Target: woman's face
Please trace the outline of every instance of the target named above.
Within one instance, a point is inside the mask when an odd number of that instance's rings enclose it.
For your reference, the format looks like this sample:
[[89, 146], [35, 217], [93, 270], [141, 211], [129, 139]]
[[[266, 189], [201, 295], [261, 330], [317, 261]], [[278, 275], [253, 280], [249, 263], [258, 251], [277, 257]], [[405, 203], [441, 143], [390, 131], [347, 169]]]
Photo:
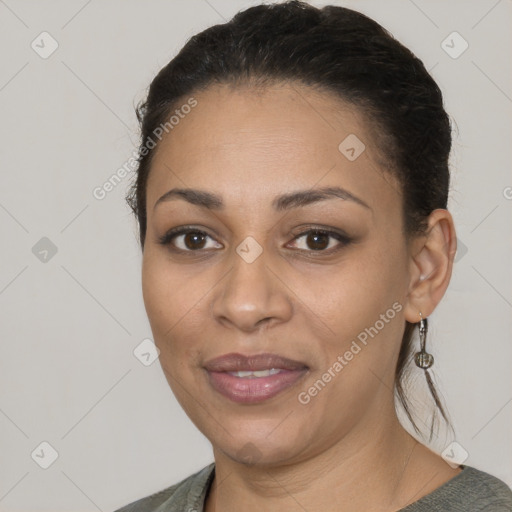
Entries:
[[[173, 392], [188, 415], [218, 450], [235, 460], [275, 464], [302, 460], [328, 448], [346, 435], [360, 435], [383, 424], [392, 414], [394, 371], [404, 327], [404, 314], [411, 278], [411, 255], [403, 234], [402, 201], [399, 186], [378, 163], [377, 149], [361, 117], [349, 105], [301, 86], [282, 85], [260, 92], [216, 86], [194, 95], [197, 103], [160, 143], [153, 160], [147, 188], [147, 231], [143, 259], [143, 295], [155, 341], [160, 351], [160, 362]], [[188, 228], [190, 233], [168, 234], [175, 228]]]

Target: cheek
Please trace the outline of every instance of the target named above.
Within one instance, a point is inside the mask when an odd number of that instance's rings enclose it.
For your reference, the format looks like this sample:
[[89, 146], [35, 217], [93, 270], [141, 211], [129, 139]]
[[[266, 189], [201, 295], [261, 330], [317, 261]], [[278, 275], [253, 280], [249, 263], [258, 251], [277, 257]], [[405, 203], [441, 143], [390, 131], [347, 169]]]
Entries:
[[149, 251], [144, 254], [142, 269], [142, 289], [145, 308], [157, 346], [163, 353], [172, 339], [176, 324], [186, 313], [186, 300], [184, 300], [184, 284], [182, 280], [176, 278], [176, 274], [171, 271], [170, 265], [157, 255]]
[[154, 251], [149, 250], [144, 254], [142, 268], [142, 287], [144, 302], [150, 322], [160, 329], [166, 325], [167, 329], [172, 328], [172, 323], [177, 321], [185, 314], [191, 293], [193, 289], [182, 276], [180, 272], [176, 271], [166, 258]]
[[365, 327], [368, 322], [377, 320], [380, 314], [385, 312], [396, 300], [403, 298], [404, 276], [400, 268], [404, 268], [397, 255], [391, 257], [387, 256], [382, 246], [374, 248], [368, 247], [342, 262], [318, 279], [308, 279], [310, 297], [316, 297], [318, 305], [315, 309], [321, 311], [327, 323], [334, 326], [333, 330], [341, 332], [348, 332], [358, 328]]
[[367, 393], [373, 393], [378, 382], [373, 374], [378, 374], [382, 380], [388, 382], [392, 377], [403, 330], [403, 318], [401, 312], [403, 308], [406, 288], [404, 255], [386, 252], [383, 240], [358, 251], [358, 257], [348, 258], [328, 276], [315, 280], [307, 280], [314, 283], [309, 289], [310, 298], [317, 297], [312, 310], [321, 313], [322, 322], [330, 327], [331, 334], [322, 340], [326, 367], [321, 370], [331, 369], [339, 356], [343, 357], [341, 374], [345, 377], [334, 379], [331, 390], [349, 392], [357, 396]]
[[199, 342], [202, 326], [204, 326], [204, 310], [207, 298], [207, 292], [211, 287], [201, 281], [205, 279], [200, 274], [188, 275], [170, 264], [166, 257], [149, 250], [144, 254], [142, 269], [142, 288], [144, 303], [153, 334], [155, 343], [162, 353], [160, 357], [164, 362], [171, 363], [176, 369], [183, 361], [195, 357], [194, 341]]

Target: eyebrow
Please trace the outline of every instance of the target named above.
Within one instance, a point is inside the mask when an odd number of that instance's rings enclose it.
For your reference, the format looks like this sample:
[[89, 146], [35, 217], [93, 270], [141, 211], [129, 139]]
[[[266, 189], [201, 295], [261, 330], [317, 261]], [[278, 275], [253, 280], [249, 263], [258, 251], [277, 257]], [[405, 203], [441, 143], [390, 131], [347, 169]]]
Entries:
[[[364, 201], [341, 187], [321, 187], [323, 188], [301, 190], [281, 195], [274, 198], [272, 202], [272, 207], [277, 211], [284, 211], [294, 208], [303, 207], [313, 203], [334, 198], [351, 201], [368, 209], [372, 210], [370, 206]], [[211, 210], [220, 210], [224, 209], [224, 204], [221, 196], [213, 193], [202, 190], [189, 188], [173, 188], [160, 197], [155, 203], [154, 208], [161, 203], [178, 199], [182, 199], [192, 204]]]

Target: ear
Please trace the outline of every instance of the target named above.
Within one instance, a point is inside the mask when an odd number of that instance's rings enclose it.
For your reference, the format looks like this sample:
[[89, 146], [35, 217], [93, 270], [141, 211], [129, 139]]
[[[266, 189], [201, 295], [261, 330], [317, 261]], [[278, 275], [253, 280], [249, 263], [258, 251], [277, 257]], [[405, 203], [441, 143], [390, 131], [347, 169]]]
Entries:
[[409, 269], [410, 281], [404, 312], [405, 319], [411, 323], [416, 323], [420, 321], [420, 311], [424, 319], [430, 315], [441, 300], [449, 284], [451, 277], [454, 259], [457, 247], [455, 228], [451, 214], [446, 209], [436, 209], [429, 215], [427, 233], [417, 237], [410, 244], [410, 265]]

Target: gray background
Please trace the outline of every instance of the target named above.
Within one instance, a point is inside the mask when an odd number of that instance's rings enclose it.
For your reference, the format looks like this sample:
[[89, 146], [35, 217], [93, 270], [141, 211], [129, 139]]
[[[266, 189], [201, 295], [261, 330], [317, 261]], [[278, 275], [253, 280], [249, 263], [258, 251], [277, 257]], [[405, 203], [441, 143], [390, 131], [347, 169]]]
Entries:
[[[166, 487], [212, 461], [210, 443], [194, 428], [173, 397], [157, 361], [147, 367], [133, 355], [134, 348], [151, 335], [140, 292], [141, 255], [136, 240], [135, 223], [123, 201], [129, 177], [99, 201], [92, 193], [129, 159], [139, 139], [133, 105], [142, 98], [151, 79], [191, 35], [256, 2], [227, 0], [120, 1], [44, 1], [0, 0], [0, 165], [0, 316], [1, 353], [0, 358], [0, 511], [107, 511]], [[512, 188], [510, 143], [511, 129], [511, 1], [374, 1], [331, 2], [360, 10], [380, 22], [423, 60], [442, 88], [449, 113], [455, 120], [450, 209], [455, 219], [460, 244], [452, 281], [443, 301], [431, 317], [428, 342], [436, 357], [435, 374], [455, 426], [456, 436], [446, 432], [435, 438], [431, 446], [440, 452], [454, 440], [470, 454], [465, 463], [494, 474], [512, 485], [511, 401], [510, 368], [512, 357], [511, 229]], [[470, 45], [457, 59], [447, 54], [441, 43], [456, 30]], [[51, 459], [51, 449], [39, 445], [45, 440], [59, 455], [46, 470], [39, 466]], [[39, 34], [46, 30], [59, 46], [47, 59], [39, 55], [51, 49], [52, 40]], [[416, 395], [425, 421], [429, 410], [421, 405], [424, 389], [419, 387]], [[450, 44], [460, 50], [460, 41]]]

